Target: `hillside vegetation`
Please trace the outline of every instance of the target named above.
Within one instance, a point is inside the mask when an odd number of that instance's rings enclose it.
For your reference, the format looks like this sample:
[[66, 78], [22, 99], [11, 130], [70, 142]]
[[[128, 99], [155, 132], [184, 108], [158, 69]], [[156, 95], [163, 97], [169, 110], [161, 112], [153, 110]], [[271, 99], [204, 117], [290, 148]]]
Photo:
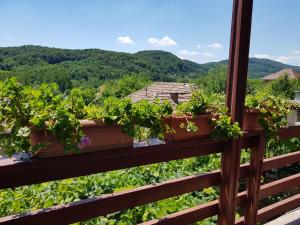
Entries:
[[[65, 90], [75, 86], [92, 87], [97, 87], [106, 81], [111, 80], [115, 80], [129, 74], [137, 74], [145, 76], [153, 81], [186, 81], [197, 78], [202, 75], [206, 75], [210, 69], [213, 69], [220, 65], [226, 65], [228, 61], [222, 61], [214, 63], [199, 64], [187, 60], [183, 60], [171, 53], [157, 50], [138, 52], [134, 54], [93, 49], [76, 50], [52, 48], [37, 46], [23, 46], [19, 47], [12, 47], [0, 48], [0, 79], [4, 79], [11, 76], [17, 76], [19, 80], [26, 84], [39, 84], [43, 82], [57, 82], [62, 90]], [[291, 66], [270, 60], [250, 58], [249, 71], [249, 75], [253, 77], [258, 78], [263, 76]], [[300, 70], [299, 66], [294, 68]]]

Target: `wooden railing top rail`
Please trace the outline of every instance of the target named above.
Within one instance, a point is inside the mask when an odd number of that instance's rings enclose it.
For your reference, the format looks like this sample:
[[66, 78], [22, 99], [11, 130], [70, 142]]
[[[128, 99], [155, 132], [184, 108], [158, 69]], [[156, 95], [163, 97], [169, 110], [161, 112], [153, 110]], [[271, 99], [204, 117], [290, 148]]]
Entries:
[[[8, 159], [0, 160], [0, 189], [44, 182], [48, 181], [80, 176], [120, 169], [156, 163], [185, 158], [205, 155], [220, 152], [224, 149], [226, 142], [207, 139], [207, 140], [188, 141], [152, 146], [136, 148], [126, 148], [114, 149], [109, 151], [105, 151], [74, 155], [44, 159], [36, 159], [26, 162], [19, 162], [12, 159]], [[242, 142], [242, 148], [250, 148], [256, 146], [260, 132], [245, 133]], [[300, 127], [293, 127], [280, 130], [280, 135], [285, 138], [297, 136], [300, 136]], [[281, 163], [286, 164], [284, 161], [278, 161], [278, 165]], [[265, 166], [272, 166], [271, 162]], [[293, 155], [290, 159], [296, 159]], [[243, 170], [240, 172], [243, 174]], [[25, 174], [28, 176], [23, 176]]]
[[[203, 140], [194, 140], [143, 147], [135, 148], [122, 148], [96, 152], [43, 159], [36, 159], [26, 162], [19, 162], [12, 159], [8, 159], [0, 160], [0, 189], [32, 184], [68, 178], [81, 176], [104, 172], [121, 169], [138, 166], [199, 156], [222, 152], [225, 147], [227, 142], [223, 140], [218, 140], [207, 139]], [[259, 132], [246, 133], [243, 139], [243, 147], [248, 148], [255, 146], [259, 136]]]

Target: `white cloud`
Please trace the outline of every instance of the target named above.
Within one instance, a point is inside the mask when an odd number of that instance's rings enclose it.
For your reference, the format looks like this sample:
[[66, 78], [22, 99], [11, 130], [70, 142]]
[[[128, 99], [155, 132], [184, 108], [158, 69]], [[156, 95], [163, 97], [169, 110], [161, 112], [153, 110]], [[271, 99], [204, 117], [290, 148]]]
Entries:
[[290, 51], [292, 54], [299, 55], [300, 55], [300, 51], [298, 50], [292, 50]]
[[250, 57], [258, 58], [273, 59], [274, 59], [274, 56], [271, 56], [267, 54], [255, 54]]
[[167, 36], [164, 37], [160, 39], [151, 37], [152, 38], [148, 38], [148, 43], [153, 46], [157, 47], [161, 46], [166, 47], [172, 46], [176, 46], [177, 44], [174, 40]]
[[208, 45], [209, 48], [219, 49], [223, 47], [222, 44], [221, 44], [217, 42], [213, 43]]
[[186, 49], [183, 49], [179, 51], [179, 54], [182, 55], [190, 56], [194, 56], [200, 54], [196, 51], [190, 51]]
[[195, 46], [198, 48], [202, 48], [203, 47], [199, 44]]
[[275, 59], [275, 60], [282, 63], [286, 63], [284, 64], [288, 63], [290, 58], [287, 56], [280, 56]]
[[130, 36], [120, 36], [119, 37], [118, 36], [116, 40], [118, 43], [125, 44], [134, 44], [134, 41], [132, 40]]
[[253, 54], [255, 55], [251, 55], [253, 56], [251, 57], [268, 59], [276, 61], [283, 63], [288, 63], [289, 61], [292, 57], [286, 56], [274, 56], [267, 54]]
[[213, 53], [209, 52], [205, 52], [201, 54], [204, 56], [209, 57], [213, 57], [215, 55]]

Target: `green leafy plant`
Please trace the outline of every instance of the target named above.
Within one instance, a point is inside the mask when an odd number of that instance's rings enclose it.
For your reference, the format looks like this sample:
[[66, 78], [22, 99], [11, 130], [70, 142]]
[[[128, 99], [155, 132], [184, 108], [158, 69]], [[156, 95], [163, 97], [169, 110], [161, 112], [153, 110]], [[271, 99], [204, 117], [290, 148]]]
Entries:
[[253, 96], [247, 96], [245, 104], [247, 110], [258, 110], [260, 114], [260, 118], [259, 123], [265, 131], [267, 139], [277, 139], [277, 132], [279, 128], [287, 127], [287, 118], [290, 108], [289, 102], [283, 98], [265, 94]]
[[[232, 138], [237, 138], [242, 135], [241, 129], [238, 123], [232, 123], [231, 117], [227, 115], [227, 109], [224, 103], [225, 97], [221, 94], [217, 94], [205, 95], [204, 92], [198, 90], [198, 91], [193, 92], [190, 101], [182, 103], [177, 106], [176, 111], [178, 115], [191, 115], [194, 119], [199, 115], [207, 114], [211, 116], [212, 125], [214, 128], [212, 135], [215, 138], [223, 138], [227, 139]], [[194, 122], [190, 121], [186, 117], [186, 123], [181, 123], [181, 128], [185, 129], [189, 132], [195, 132], [202, 127], [197, 127]]]
[[14, 78], [10, 78], [0, 83], [0, 122], [1, 126], [0, 130], [1, 134], [0, 145], [9, 157], [16, 153], [34, 153], [49, 143], [45, 142], [32, 146], [30, 140], [31, 131], [44, 130], [55, 136], [59, 140], [63, 146], [65, 151], [79, 151], [77, 145], [84, 135], [80, 128], [80, 121], [84, 116], [82, 109], [84, 106], [84, 99], [77, 90], [72, 90], [68, 96], [63, 96], [59, 89], [58, 85], [54, 83], [47, 84], [43, 84], [37, 88], [28, 87], [21, 84]]
[[236, 122], [232, 123], [231, 118], [231, 117], [225, 114], [221, 114], [216, 118], [212, 118], [213, 123], [214, 127], [213, 134], [212, 132], [212, 137], [217, 138], [215, 139], [222, 138], [228, 139], [232, 138], [235, 139], [241, 136], [242, 136], [243, 133], [239, 125], [240, 124]]
[[176, 113], [180, 115], [181, 114], [185, 114], [194, 116], [201, 115], [205, 113], [207, 113], [208, 107], [209, 109], [209, 104], [206, 96], [202, 91], [198, 90], [194, 92], [193, 92], [191, 96], [191, 98], [188, 102], [184, 102], [176, 106]]
[[132, 119], [134, 126], [133, 132], [135, 137], [136, 137], [140, 140], [143, 136], [147, 138], [150, 137], [154, 137], [163, 138], [165, 129], [166, 129], [162, 122], [162, 117], [165, 117], [171, 115], [173, 110], [170, 102], [157, 100], [153, 102], [150, 102], [146, 100], [141, 100], [141, 101], [134, 103], [132, 109]]
[[196, 124], [188, 119], [188, 116], [192, 116], [194, 118], [199, 115], [206, 114], [208, 113], [208, 103], [206, 95], [202, 92], [202, 91], [198, 90], [192, 93], [191, 98], [189, 101], [181, 103], [176, 106], [176, 115], [186, 115], [186, 121], [185, 123], [181, 123], [180, 126], [182, 129], [186, 129], [186, 131], [190, 132], [194, 132], [198, 131], [199, 127], [196, 126]]
[[29, 88], [22, 86], [15, 78], [11, 78], [0, 83], [0, 134], [1, 136], [0, 141], [0, 145], [8, 155], [12, 155], [14, 153], [22, 152], [23, 150], [27, 151], [31, 150], [31, 147], [29, 139], [30, 131], [30, 118], [32, 113], [29, 101], [29, 96], [26, 94], [31, 91]]

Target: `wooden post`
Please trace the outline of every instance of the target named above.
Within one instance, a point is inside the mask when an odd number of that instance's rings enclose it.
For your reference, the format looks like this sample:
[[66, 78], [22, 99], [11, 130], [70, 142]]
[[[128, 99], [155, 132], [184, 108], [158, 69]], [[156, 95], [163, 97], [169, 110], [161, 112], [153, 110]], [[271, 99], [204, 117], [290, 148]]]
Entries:
[[256, 225], [257, 223], [257, 214], [259, 199], [259, 194], [261, 181], [262, 169], [264, 154], [265, 145], [265, 141], [264, 134], [261, 134], [259, 139], [259, 143], [257, 147], [253, 148], [251, 151], [250, 163], [250, 167], [249, 170], [250, 174], [247, 181], [247, 203], [245, 209], [245, 225]]
[[[252, 17], [253, 0], [234, 0], [233, 5], [233, 10], [229, 61], [227, 83], [227, 105], [230, 111], [233, 122], [239, 122], [241, 127], [243, 123], [244, 106], [246, 91], [248, 66], [250, 42], [251, 25]], [[218, 224], [223, 225], [230, 225], [234, 224], [235, 220], [236, 199], [239, 180], [240, 154], [241, 146], [240, 140], [231, 140], [226, 149], [222, 154], [222, 163], [221, 167], [222, 183], [220, 189], [220, 194], [219, 211]]]

